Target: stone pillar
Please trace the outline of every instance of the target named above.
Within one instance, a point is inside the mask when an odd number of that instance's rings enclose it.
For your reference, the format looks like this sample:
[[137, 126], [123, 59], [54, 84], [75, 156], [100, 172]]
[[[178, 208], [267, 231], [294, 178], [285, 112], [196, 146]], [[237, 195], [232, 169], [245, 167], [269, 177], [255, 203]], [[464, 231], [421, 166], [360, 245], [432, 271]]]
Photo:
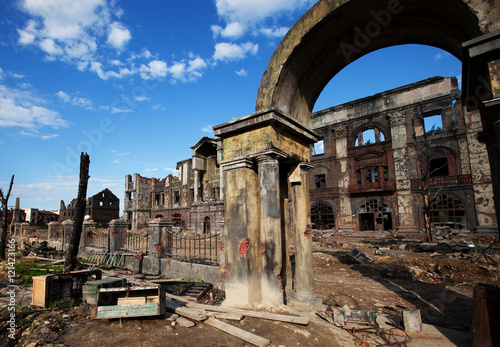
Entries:
[[256, 158], [258, 165], [258, 171], [260, 190], [260, 239], [262, 251], [261, 268], [261, 294], [263, 303], [283, 303], [283, 293], [281, 273], [282, 273], [282, 237], [283, 233], [282, 229], [280, 195], [280, 184], [279, 163], [278, 158], [283, 158], [287, 156], [275, 150], [269, 150], [258, 154]]
[[21, 215], [20, 202], [20, 198], [18, 197], [16, 197], [15, 207], [13, 211], [12, 223], [21, 223]]
[[61, 240], [62, 235], [61, 230], [61, 224], [58, 222], [51, 222], [49, 223], [48, 224], [48, 241], [57, 241]]
[[95, 228], [97, 224], [93, 221], [89, 220], [87, 220], [83, 222], [82, 231], [79, 250], [85, 250], [91, 244], [92, 240], [92, 236]]
[[108, 253], [112, 253], [120, 251], [122, 248], [125, 240], [125, 236], [127, 231], [128, 223], [126, 220], [119, 219], [117, 220], [113, 220], [109, 223], [108, 240]]
[[407, 233], [413, 233], [417, 231], [414, 218], [412, 198], [409, 172], [410, 170], [407, 145], [406, 116], [404, 113], [396, 113], [390, 116], [390, 122], [395, 171], [396, 186], [397, 194], [397, 204], [399, 225], [397, 225], [398, 232]]
[[199, 170], [195, 169], [193, 170], [194, 176], [194, 197], [193, 202], [196, 203], [198, 202], [199, 188]]
[[74, 229], [74, 223], [73, 221], [68, 219], [62, 223], [63, 230], [62, 245], [62, 249], [64, 252], [66, 251], [72, 236]]
[[168, 220], [160, 219], [156, 220], [153, 220], [148, 223], [149, 229], [149, 257], [151, 265], [151, 269], [153, 273], [157, 274], [161, 273], [160, 263], [160, 259], [165, 256], [165, 249], [169, 249], [171, 246], [171, 238], [169, 237], [170, 233], [168, 233], [169, 227], [171, 231], [173, 223]]
[[308, 172], [314, 167], [306, 162], [298, 164], [290, 177], [290, 181], [292, 192], [295, 250], [295, 291], [296, 289], [295, 299], [308, 302], [313, 302], [317, 300], [315, 293], [314, 274], [312, 248], [312, 229], [310, 215], [310, 207], [308, 177]]
[[259, 217], [260, 213], [259, 198], [260, 193], [258, 175], [254, 167], [253, 161], [247, 158], [240, 158], [223, 163], [225, 186], [225, 225], [223, 234], [225, 267], [222, 277], [225, 281], [226, 293], [225, 303], [230, 306], [252, 304], [261, 302], [261, 262], [262, 256], [260, 234], [260, 224]]
[[[348, 190], [350, 178], [348, 166], [347, 139], [348, 132], [346, 125], [339, 125], [334, 129], [334, 133], [336, 146], [336, 155], [340, 168], [338, 187], [339, 187], [339, 193], [340, 213], [337, 218], [338, 231], [348, 232], [353, 230], [353, 216], [351, 205], [351, 201]], [[361, 134], [361, 141], [363, 140]]]

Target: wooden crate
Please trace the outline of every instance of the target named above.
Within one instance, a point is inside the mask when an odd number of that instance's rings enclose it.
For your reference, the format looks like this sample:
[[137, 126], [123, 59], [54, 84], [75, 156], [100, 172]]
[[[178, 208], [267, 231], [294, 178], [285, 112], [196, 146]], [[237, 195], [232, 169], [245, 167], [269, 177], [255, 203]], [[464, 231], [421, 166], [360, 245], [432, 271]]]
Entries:
[[102, 270], [82, 270], [80, 271], [74, 271], [67, 274], [52, 274], [33, 277], [33, 286], [32, 305], [35, 306], [46, 308], [52, 303], [56, 302], [62, 306], [67, 305], [72, 301], [76, 304], [80, 303], [82, 299], [82, 291], [84, 283], [91, 277], [97, 280], [101, 279]]
[[123, 288], [104, 288], [98, 290], [98, 305], [95, 312], [95, 319], [123, 318], [128, 317], [137, 317], [165, 315], [165, 291], [159, 286], [143, 286]]

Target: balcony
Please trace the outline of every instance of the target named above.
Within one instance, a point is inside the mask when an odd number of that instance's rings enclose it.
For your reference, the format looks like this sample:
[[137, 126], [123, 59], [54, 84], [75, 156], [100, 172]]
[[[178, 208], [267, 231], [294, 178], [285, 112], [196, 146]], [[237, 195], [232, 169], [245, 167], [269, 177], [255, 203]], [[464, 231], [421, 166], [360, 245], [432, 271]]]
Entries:
[[348, 189], [350, 195], [351, 194], [360, 194], [373, 193], [388, 192], [395, 191], [396, 187], [395, 182], [390, 182], [383, 181], [385, 182], [380, 182], [380, 186], [378, 182], [371, 183], [367, 183], [366, 186], [357, 185], [353, 185], [351, 184]]
[[[446, 187], [453, 186], [469, 185], [472, 184], [472, 177], [469, 173], [468, 175], [445, 176], [443, 177], [434, 177], [430, 178], [427, 182], [428, 188]], [[422, 180], [411, 180], [411, 189], [420, 189], [422, 184]]]
[[310, 197], [313, 198], [323, 197], [338, 196], [339, 194], [339, 188], [337, 187], [333, 187], [335, 188], [319, 188], [312, 190], [310, 190]]

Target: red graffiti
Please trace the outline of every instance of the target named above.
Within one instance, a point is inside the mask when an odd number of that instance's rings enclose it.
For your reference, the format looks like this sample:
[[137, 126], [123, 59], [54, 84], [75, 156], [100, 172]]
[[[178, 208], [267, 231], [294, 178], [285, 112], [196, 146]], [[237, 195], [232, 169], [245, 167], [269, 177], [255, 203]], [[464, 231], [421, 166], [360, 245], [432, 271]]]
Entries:
[[281, 275], [277, 275], [277, 279], [280, 284], [280, 288], [282, 292], [284, 290], [283, 285], [283, 283]]
[[265, 253], [266, 247], [265, 249], [265, 245], [262, 245], [262, 251], [261, 249], [262, 253]]
[[311, 225], [307, 225], [306, 229], [304, 233], [305, 236], [309, 238], [311, 238], [312, 234], [312, 227]]
[[221, 279], [224, 280], [226, 279], [231, 275], [229, 269], [225, 266], [223, 267], [221, 267]]
[[247, 238], [246, 238], [242, 240], [238, 249], [242, 257], [245, 258], [249, 247], [250, 247], [251, 243], [249, 239]]
[[157, 243], [159, 244], [155, 244], [155, 247], [157, 251], [157, 255], [159, 259], [160, 258], [162, 253], [162, 243]]
[[116, 229], [114, 229], [111, 234], [112, 234], [112, 237], [117, 237], [118, 233]]
[[144, 254], [136, 254], [134, 256], [133, 254], [133, 258], [140, 264], [143, 260], [144, 256]]
[[169, 270], [169, 274], [172, 270], [171, 267], [171, 259], [168, 259], [167, 262]]
[[225, 246], [223, 242], [221, 242], [221, 249], [219, 250], [224, 251]]

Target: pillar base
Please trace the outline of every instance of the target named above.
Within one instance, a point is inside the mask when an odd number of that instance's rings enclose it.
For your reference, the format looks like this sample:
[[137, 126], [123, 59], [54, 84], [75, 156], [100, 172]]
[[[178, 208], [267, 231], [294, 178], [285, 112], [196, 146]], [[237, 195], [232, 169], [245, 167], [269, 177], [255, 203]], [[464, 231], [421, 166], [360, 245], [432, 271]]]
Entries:
[[326, 310], [326, 306], [322, 304], [322, 299], [315, 296], [312, 298], [302, 299], [298, 297], [296, 295], [294, 296], [288, 300], [287, 305], [297, 310], [302, 312], [311, 311], [322, 310]]
[[403, 234], [412, 234], [419, 233], [419, 231], [416, 226], [399, 226], [401, 227], [397, 228], [397, 232]]
[[479, 234], [498, 235], [498, 227], [494, 226], [478, 226], [478, 227], [474, 229], [474, 233]]
[[338, 228], [338, 232], [347, 233], [355, 232], [354, 231], [354, 227], [352, 226], [347, 225], [345, 226], [341, 226]]

